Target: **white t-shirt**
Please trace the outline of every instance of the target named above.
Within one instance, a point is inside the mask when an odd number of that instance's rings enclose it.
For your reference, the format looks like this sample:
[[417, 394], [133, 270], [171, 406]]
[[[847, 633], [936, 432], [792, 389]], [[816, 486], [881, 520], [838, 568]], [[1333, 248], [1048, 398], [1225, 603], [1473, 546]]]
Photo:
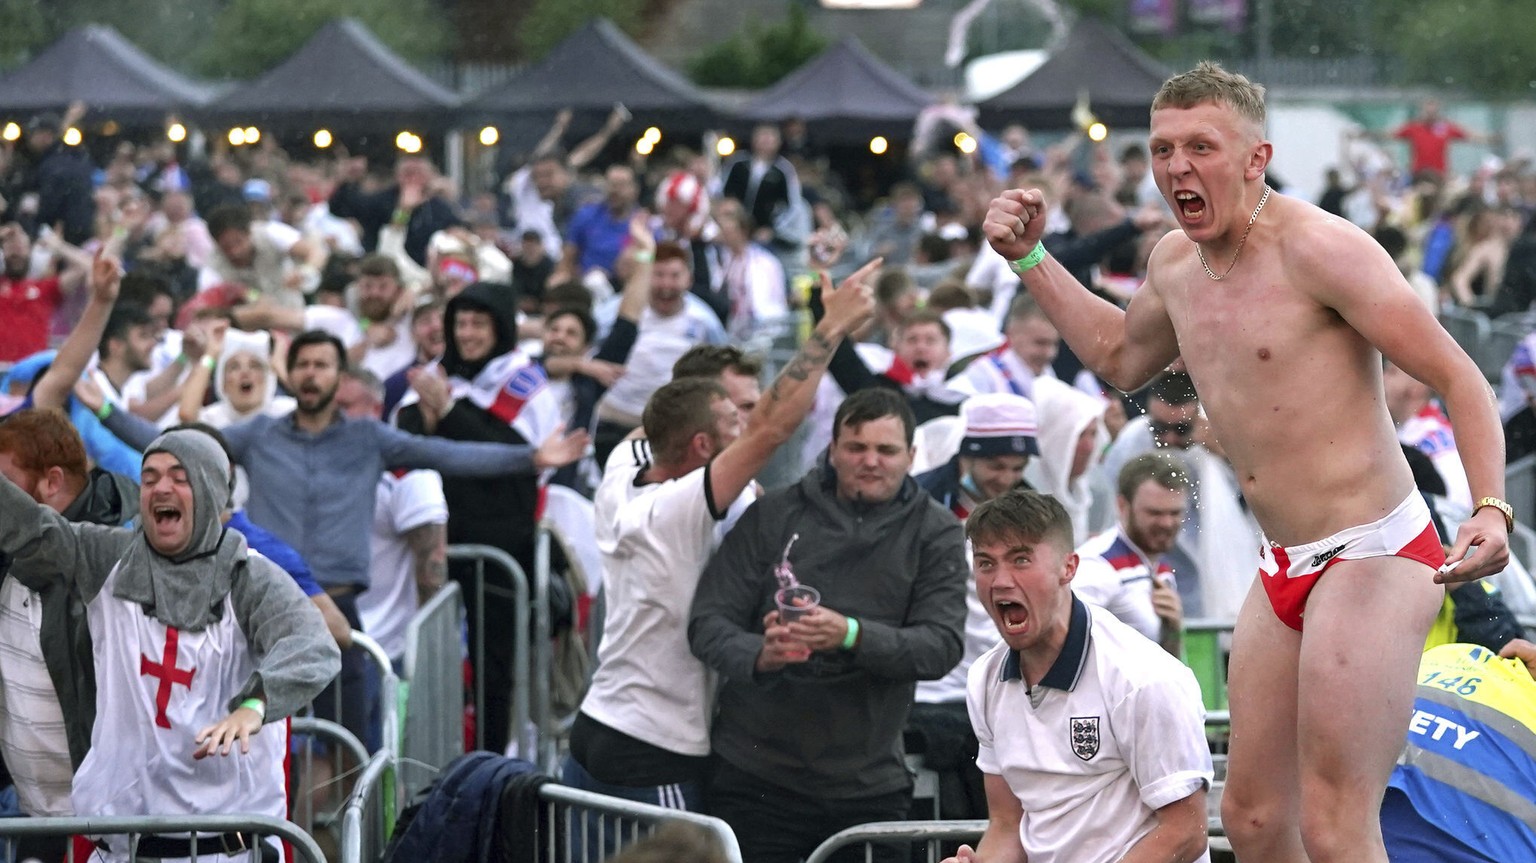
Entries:
[[410, 316], [402, 316], [394, 323], [395, 339], [385, 347], [369, 347], [359, 364], [383, 381], [410, 365], [416, 359], [416, 346], [412, 338]]
[[415, 558], [404, 534], [422, 525], [447, 523], [447, 508], [440, 475], [433, 470], [412, 470], [400, 476], [387, 472], [381, 476], [376, 491], [375, 509], [370, 538], [370, 588], [357, 596], [357, 607], [366, 633], [378, 642], [392, 658], [404, 656], [406, 629], [419, 607], [415, 575]]
[[40, 635], [43, 609], [39, 594], [32, 592], [12, 576], [0, 580], [0, 752], [12, 776], [22, 811], [34, 817], [67, 817], [75, 814], [69, 798], [74, 773], [69, 753], [66, 728], [56, 690], [47, 669], [41, 648]]
[[682, 311], [669, 317], [658, 316], [649, 306], [643, 311], [638, 324], [638, 334], [626, 366], [626, 372], [604, 396], [603, 402], [619, 412], [637, 417], [641, 415], [646, 403], [654, 392], [671, 380], [672, 366], [691, 348], [700, 344], [725, 344], [726, 336], [718, 318], [703, 302], [689, 294]]
[[751, 486], [722, 514], [710, 509], [707, 466], [666, 482], [636, 485], [637, 478], [652, 464], [645, 440], [623, 441], [611, 454], [595, 499], [596, 540], [602, 559], [606, 613], [597, 669], [580, 711], [604, 725], [656, 747], [688, 756], [709, 755], [709, 732], [716, 676], [691, 654], [687, 638], [688, 617], [700, 575], [728, 526], [756, 496]]
[[1155, 613], [1152, 597], [1155, 579], [1163, 580], [1176, 589], [1177, 585], [1172, 568], [1164, 561], [1153, 562], [1117, 528], [1096, 534], [1077, 548], [1080, 560], [1072, 585], [1073, 593], [1089, 604], [1105, 609], [1150, 640], [1160, 642], [1162, 623]]
[[1191, 671], [1111, 615], [1073, 599], [1073, 621], [1059, 659], [1033, 692], [1020, 676], [1015, 654], [1003, 643], [987, 653], [970, 670], [967, 708], [980, 745], [976, 765], [986, 774], [1002, 776], [1021, 804], [1020, 839], [1031, 863], [1114, 863], [1156, 826], [1155, 810], [1183, 799], [1211, 783], [1214, 774], [1203, 725], [1204, 712], [1199, 687]]

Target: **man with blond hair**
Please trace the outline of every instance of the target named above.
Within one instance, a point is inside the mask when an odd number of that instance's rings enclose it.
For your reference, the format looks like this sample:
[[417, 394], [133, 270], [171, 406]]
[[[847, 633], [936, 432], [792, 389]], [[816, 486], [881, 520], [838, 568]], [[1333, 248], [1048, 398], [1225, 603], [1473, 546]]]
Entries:
[[[1102, 379], [1123, 390], [1135, 390], [1181, 355], [1264, 535], [1260, 574], [1240, 612], [1231, 660], [1232, 739], [1222, 818], [1238, 858], [1250, 863], [1281, 861], [1386, 863], [1378, 814], [1385, 785], [1408, 728], [1419, 649], [1443, 596], [1442, 582], [1474, 579], [1503, 569], [1513, 517], [1503, 495], [1503, 445], [1495, 402], [1479, 370], [1414, 295], [1390, 257], [1363, 231], [1300, 200], [1274, 195], [1264, 181], [1273, 146], [1265, 139], [1263, 88], [1212, 63], [1166, 81], [1152, 103], [1150, 149], [1156, 182], [1182, 229], [1164, 236], [1150, 258], [1147, 282], [1124, 311], [1095, 297], [1043, 251], [1046, 205], [1039, 190], [1009, 190], [992, 202], [983, 229], [1080, 358]], [[1444, 396], [1478, 508], [1463, 525], [1446, 559], [1399, 447], [1383, 400], [1382, 354]]]

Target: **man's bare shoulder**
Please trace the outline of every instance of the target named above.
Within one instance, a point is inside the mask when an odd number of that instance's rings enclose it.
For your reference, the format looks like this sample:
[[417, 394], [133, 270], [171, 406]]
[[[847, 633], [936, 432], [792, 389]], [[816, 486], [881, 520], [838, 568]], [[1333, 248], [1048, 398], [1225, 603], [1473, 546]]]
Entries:
[[1356, 293], [1364, 289], [1378, 289], [1411, 291], [1391, 257], [1369, 233], [1346, 219], [1326, 212], [1306, 201], [1286, 197], [1279, 200], [1284, 206], [1277, 208], [1279, 228], [1273, 232], [1281, 261], [1291, 285], [1315, 297], [1325, 305], [1334, 306], [1341, 290]]
[[1195, 245], [1182, 230], [1174, 229], [1169, 231], [1158, 240], [1149, 257], [1145, 287], [1160, 292], [1159, 285], [1171, 273], [1188, 263], [1195, 253]]

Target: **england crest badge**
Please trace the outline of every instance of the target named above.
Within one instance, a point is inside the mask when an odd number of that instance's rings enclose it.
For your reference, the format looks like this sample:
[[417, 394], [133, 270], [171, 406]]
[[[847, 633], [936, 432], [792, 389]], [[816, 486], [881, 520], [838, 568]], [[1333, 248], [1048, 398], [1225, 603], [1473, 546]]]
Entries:
[[1070, 722], [1070, 739], [1072, 752], [1083, 761], [1090, 761], [1100, 750], [1100, 716], [1092, 717], [1071, 717]]

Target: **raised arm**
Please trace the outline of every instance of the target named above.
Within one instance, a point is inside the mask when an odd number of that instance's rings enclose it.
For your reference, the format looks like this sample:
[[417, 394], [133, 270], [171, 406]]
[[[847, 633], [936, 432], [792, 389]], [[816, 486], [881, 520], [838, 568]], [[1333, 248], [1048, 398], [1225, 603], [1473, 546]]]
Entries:
[[411, 434], [376, 421], [372, 424], [378, 437], [379, 450], [387, 468], [431, 468], [446, 476], [492, 477], [513, 474], [529, 474], [563, 466], [577, 460], [584, 454], [590, 441], [584, 429], [563, 436], [557, 432], [538, 447], [506, 444], [457, 441]]
[[216, 358], [222, 354], [225, 334], [228, 328], [228, 321], [216, 320], [209, 323], [207, 345], [201, 358], [192, 367], [180, 391], [178, 417], [182, 423], [191, 423], [199, 420], [209, 386], [217, 364]]
[[570, 170], [579, 170], [583, 168], [602, 151], [610, 139], [629, 119], [629, 112], [621, 105], [615, 105], [602, 128], [597, 132], [577, 145], [568, 155], [567, 166]]
[[119, 262], [110, 256], [98, 255], [91, 263], [91, 298], [79, 321], [59, 349], [55, 359], [33, 389], [33, 404], [40, 408], [65, 408], [73, 384], [80, 378], [99, 344], [119, 292], [121, 270]]
[[883, 263], [877, 258], [846, 278], [835, 291], [825, 270], [821, 274], [826, 315], [769, 387], [751, 414], [742, 435], [716, 457], [710, 467], [711, 499], [723, 505], [737, 497], [778, 448], [794, 434], [814, 404], [818, 386], [839, 343], [871, 317], [874, 310], [873, 291], [868, 281]]
[[[1136, 293], [1126, 311], [1093, 294], [1048, 254], [1023, 271], [1021, 281], [1082, 362], [1101, 379], [1126, 392], [1140, 388], [1178, 357], [1178, 346], [1172, 325], [1151, 278], [1143, 289]], [[1008, 190], [991, 202], [983, 227], [991, 247], [1010, 261], [1030, 260], [1045, 230], [1046, 208], [1044, 197], [1038, 190]], [[1148, 271], [1154, 273], [1159, 254], [1166, 255], [1168, 248], [1166, 238], [1153, 253], [1153, 264]]]

